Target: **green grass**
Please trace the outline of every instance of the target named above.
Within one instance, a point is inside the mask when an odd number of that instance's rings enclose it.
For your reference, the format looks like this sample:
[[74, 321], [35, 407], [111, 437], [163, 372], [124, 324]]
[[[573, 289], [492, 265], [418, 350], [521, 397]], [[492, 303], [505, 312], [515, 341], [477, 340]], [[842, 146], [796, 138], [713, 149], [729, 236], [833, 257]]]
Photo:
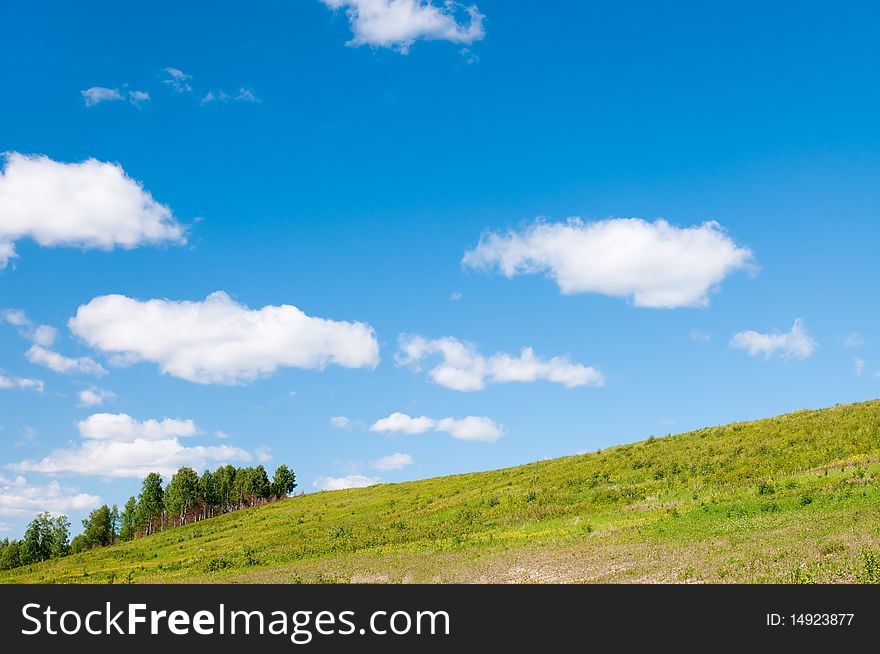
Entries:
[[200, 522], [130, 542], [0, 573], [0, 582], [57, 583], [230, 582], [768, 582], [880, 582], [880, 400], [706, 429], [508, 469], [301, 496]]

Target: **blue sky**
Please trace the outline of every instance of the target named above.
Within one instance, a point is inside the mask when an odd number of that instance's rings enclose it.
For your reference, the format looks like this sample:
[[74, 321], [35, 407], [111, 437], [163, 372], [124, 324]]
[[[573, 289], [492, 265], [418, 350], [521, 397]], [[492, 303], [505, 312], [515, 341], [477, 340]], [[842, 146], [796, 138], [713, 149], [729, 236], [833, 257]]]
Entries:
[[[0, 277], [0, 362], [0, 529], [17, 536], [39, 507], [65, 512], [77, 523], [94, 502], [122, 502], [140, 486], [135, 471], [173, 450], [175, 463], [290, 464], [303, 490], [491, 469], [714, 424], [876, 397], [880, 387], [876, 297], [880, 163], [877, 3], [739, 3], [728, 8], [695, 3], [568, 3], [480, 1], [477, 7], [380, 0], [292, 2], [4, 2], [0, 8], [6, 48], [19, 62], [0, 69], [0, 150], [9, 153], [0, 182], [0, 246], [15, 247]], [[441, 337], [472, 345], [444, 377]], [[217, 290], [229, 296], [192, 325], [182, 317]], [[398, 347], [400, 335], [423, 337], [421, 356], [407, 364]], [[322, 321], [283, 322], [295, 314], [284, 304]], [[667, 302], [638, 300], [659, 285]], [[113, 293], [126, 301], [105, 306], [93, 301]], [[463, 374], [482, 389], [457, 390]], [[463, 263], [466, 252], [480, 252], [478, 267]]]

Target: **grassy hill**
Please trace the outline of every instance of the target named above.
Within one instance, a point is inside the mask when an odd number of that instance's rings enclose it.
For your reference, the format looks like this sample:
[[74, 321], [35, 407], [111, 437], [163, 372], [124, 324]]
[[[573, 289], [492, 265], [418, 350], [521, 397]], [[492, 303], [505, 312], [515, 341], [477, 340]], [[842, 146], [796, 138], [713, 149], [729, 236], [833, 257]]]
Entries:
[[706, 429], [508, 469], [301, 496], [262, 507], [244, 510], [118, 545], [1, 573], [0, 582], [140, 583], [153, 582], [879, 582], [880, 573], [880, 400]]

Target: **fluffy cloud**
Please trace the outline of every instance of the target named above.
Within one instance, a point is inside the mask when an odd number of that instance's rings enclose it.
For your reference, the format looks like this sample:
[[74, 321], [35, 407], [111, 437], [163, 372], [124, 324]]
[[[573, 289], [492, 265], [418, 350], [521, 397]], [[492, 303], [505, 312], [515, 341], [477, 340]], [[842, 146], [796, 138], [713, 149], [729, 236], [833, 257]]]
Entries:
[[416, 40], [444, 40], [456, 43], [468, 44], [484, 38], [483, 17], [476, 6], [464, 6], [450, 0], [438, 5], [431, 0], [322, 0], [323, 3], [334, 10], [344, 8], [354, 34], [350, 45], [367, 45], [396, 48], [404, 54]]
[[378, 420], [370, 427], [370, 431], [377, 432], [402, 432], [408, 434], [422, 434], [434, 428], [436, 421], [430, 418], [423, 416], [418, 418], [414, 418], [405, 413], [395, 412], [384, 418]]
[[423, 416], [414, 418], [404, 413], [396, 412], [384, 418], [377, 420], [369, 429], [373, 432], [400, 432], [410, 434], [421, 434], [430, 431], [447, 433], [457, 439], [464, 440], [494, 442], [503, 435], [503, 428], [486, 416], [469, 416], [461, 419], [445, 418], [437, 420]]
[[103, 102], [114, 101], [121, 101], [123, 97], [119, 90], [95, 86], [81, 91], [84, 102], [87, 107], [91, 107], [99, 104]]
[[109, 391], [97, 388], [82, 390], [78, 394], [78, 402], [77, 406], [82, 407], [94, 407], [103, 405], [105, 401], [115, 399], [115, 394]]
[[44, 389], [44, 382], [38, 379], [15, 377], [8, 377], [0, 374], [0, 389], [10, 389], [14, 388], [23, 389], [31, 389], [41, 393]]
[[808, 335], [801, 319], [796, 319], [791, 330], [783, 333], [777, 332], [771, 334], [761, 333], [754, 331], [746, 331], [735, 334], [730, 343], [731, 347], [744, 350], [751, 356], [763, 355], [766, 359], [778, 353], [783, 358], [789, 358], [806, 359], [813, 353], [818, 344]]
[[409, 454], [401, 453], [396, 453], [379, 458], [370, 463], [370, 467], [376, 470], [385, 471], [399, 470], [414, 463], [414, 459]]
[[0, 475], [0, 516], [12, 517], [29, 516], [42, 511], [48, 511], [56, 515], [74, 510], [85, 511], [97, 507], [101, 501], [99, 496], [80, 493], [76, 488], [64, 487], [55, 479], [46, 485], [35, 485], [28, 482], [26, 478], [20, 476], [10, 479]]
[[565, 356], [559, 356], [546, 360], [536, 357], [531, 347], [523, 348], [519, 356], [515, 357], [505, 353], [497, 353], [490, 357], [482, 357], [473, 345], [451, 337], [429, 340], [417, 335], [402, 335], [399, 340], [400, 351], [397, 356], [398, 363], [418, 369], [423, 360], [434, 355], [440, 355], [441, 362], [427, 373], [436, 384], [458, 391], [474, 391], [483, 389], [487, 383], [528, 382], [545, 380], [561, 384], [567, 388], [582, 386], [598, 387], [604, 385], [604, 377], [597, 369], [572, 362]]
[[56, 162], [45, 156], [28, 156], [13, 152], [5, 154], [5, 168], [0, 177], [0, 268], [5, 267], [10, 259], [16, 256], [14, 241], [29, 237], [44, 247], [64, 246], [111, 250], [116, 246], [129, 249], [144, 244], [185, 243], [184, 229], [176, 222], [169, 207], [155, 201], [140, 184], [126, 175], [121, 166], [91, 159], [78, 163]]
[[158, 364], [163, 372], [190, 381], [205, 384], [238, 384], [269, 374], [281, 366], [320, 370], [330, 364], [351, 368], [374, 367], [379, 363], [379, 347], [372, 328], [364, 323], [335, 321], [309, 316], [293, 305], [267, 306], [255, 311], [234, 301], [225, 293], [216, 291], [201, 302], [161, 300], [140, 301], [121, 295], [110, 295], [98, 297], [79, 307], [75, 317], [69, 321], [70, 329], [94, 348], [116, 355], [117, 359], [127, 362], [149, 361]]
[[313, 483], [314, 487], [327, 491], [366, 487], [380, 483], [381, 479], [374, 477], [369, 477], [361, 475], [349, 475], [342, 477], [319, 477]]
[[347, 429], [351, 427], [352, 421], [348, 417], [344, 416], [334, 416], [330, 418], [330, 422], [331, 426], [337, 429]]
[[126, 414], [95, 413], [77, 424], [78, 430], [83, 438], [95, 440], [112, 440], [122, 442], [128, 442], [138, 440], [164, 440], [170, 438], [195, 436], [200, 433], [192, 420], [171, 419], [138, 421]]
[[587, 224], [576, 218], [562, 224], [538, 222], [521, 232], [485, 234], [476, 248], [465, 253], [462, 263], [466, 266], [484, 269], [497, 269], [508, 278], [523, 274], [546, 273], [554, 279], [563, 294], [595, 293], [619, 297], [631, 297], [635, 306], [661, 308], [708, 305], [709, 292], [733, 271], [752, 267], [752, 252], [737, 245], [715, 221], [687, 228], [678, 228], [662, 220], [652, 223], [639, 219], [611, 219]]
[[126, 477], [141, 478], [151, 471], [157, 471], [164, 475], [170, 475], [182, 466], [190, 466], [197, 470], [234, 461], [250, 461], [253, 457], [249, 452], [229, 445], [209, 446], [184, 446], [178, 438], [195, 436], [200, 433], [192, 421], [173, 419], [138, 421], [125, 414], [98, 413], [78, 423], [78, 428], [83, 440], [79, 446], [57, 449], [41, 460], [27, 460], [7, 466], [14, 471], [50, 474], [74, 474], [121, 478]]
[[860, 347], [865, 344], [866, 340], [859, 332], [851, 332], [842, 337], [841, 342], [844, 348], [855, 348]]
[[56, 328], [48, 325], [39, 325], [33, 332], [31, 335], [31, 339], [36, 345], [44, 347], [51, 347], [54, 343], [58, 333]]
[[5, 309], [0, 313], [0, 317], [5, 322], [14, 326], [24, 327], [28, 326], [30, 322], [24, 311], [16, 309]]
[[25, 352], [27, 358], [31, 363], [44, 366], [56, 372], [64, 374], [72, 374], [79, 373], [97, 376], [107, 375], [106, 369], [89, 357], [69, 358], [39, 345], [34, 345]]

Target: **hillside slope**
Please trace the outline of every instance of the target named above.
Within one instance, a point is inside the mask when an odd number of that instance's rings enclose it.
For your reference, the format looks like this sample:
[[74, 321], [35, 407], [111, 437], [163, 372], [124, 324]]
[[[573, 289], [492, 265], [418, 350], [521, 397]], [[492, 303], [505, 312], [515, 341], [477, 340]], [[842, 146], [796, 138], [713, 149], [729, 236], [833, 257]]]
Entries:
[[1, 573], [1, 582], [281, 582], [704, 582], [879, 581], [880, 569], [880, 400], [706, 429], [508, 469], [301, 496], [257, 508], [240, 511], [126, 543]]

